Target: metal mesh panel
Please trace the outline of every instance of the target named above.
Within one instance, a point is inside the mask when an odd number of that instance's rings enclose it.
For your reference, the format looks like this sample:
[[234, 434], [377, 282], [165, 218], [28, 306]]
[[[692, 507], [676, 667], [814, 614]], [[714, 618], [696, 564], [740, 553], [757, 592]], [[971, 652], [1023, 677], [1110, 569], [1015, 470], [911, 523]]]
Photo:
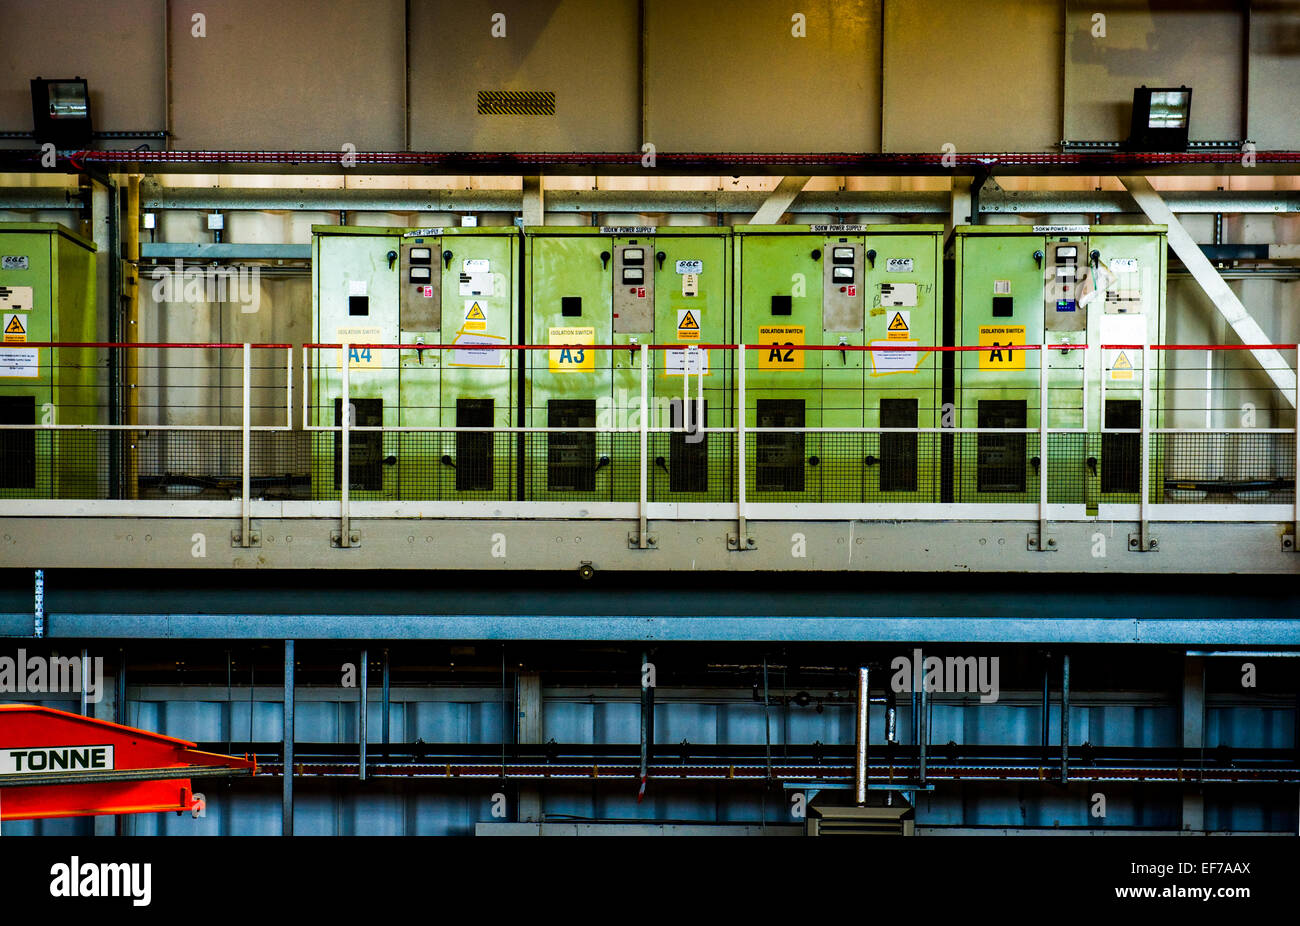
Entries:
[[633, 432], [598, 433], [594, 432], [525, 432], [524, 437], [526, 466], [524, 499], [535, 501], [637, 501], [640, 493], [640, 435]]
[[1295, 434], [1236, 432], [1203, 433], [1185, 432], [1181, 433], [1153, 433], [1150, 437], [1151, 501], [1184, 504], [1268, 504], [1293, 503], [1295, 498]]
[[1038, 501], [1039, 457], [1039, 442], [1036, 434], [983, 434], [961, 432], [951, 435], [953, 446], [953, 501], [957, 503], [1015, 503], [1034, 502]]
[[735, 502], [735, 468], [733, 462], [735, 434], [707, 432], [696, 434], [654, 432], [648, 436], [649, 456], [648, 493], [650, 501], [665, 502]]

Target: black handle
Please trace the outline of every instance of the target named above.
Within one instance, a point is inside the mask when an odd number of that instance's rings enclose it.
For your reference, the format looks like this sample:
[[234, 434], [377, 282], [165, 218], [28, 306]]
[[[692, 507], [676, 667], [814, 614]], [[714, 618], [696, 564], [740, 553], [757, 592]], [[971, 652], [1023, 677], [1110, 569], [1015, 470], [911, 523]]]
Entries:
[[1033, 257], [1039, 269], [1043, 268], [1042, 267], [1042, 263], [1044, 256], [1044, 252], [1041, 250], [1034, 250]]
[[865, 254], [870, 266], [874, 268], [875, 261], [877, 254], [876, 250], [872, 249], [868, 249]]
[[1093, 268], [1096, 269], [1098, 265], [1100, 257], [1100, 251], [1094, 248], [1090, 253], [1090, 260]]
[[610, 460], [608, 456], [601, 456], [599, 459], [595, 468], [597, 472], [598, 471], [605, 466], [610, 465]]
[[815, 455], [809, 457], [808, 461], [809, 465], [814, 467], [819, 465], [820, 461], [819, 457]]
[[1086, 464], [1092, 475], [1097, 475], [1097, 469], [1098, 461], [1095, 456], [1091, 456], [1086, 459]]
[[820, 249], [814, 249], [810, 254], [812, 261], [817, 261], [821, 259], [822, 253]]
[[445, 269], [449, 269], [453, 254], [451, 250], [444, 250], [442, 253], [442, 257], [444, 261]]
[[394, 455], [390, 455], [382, 460], [382, 464], [386, 466], [394, 466], [397, 462], [397, 457]]
[[667, 474], [669, 471], [666, 462], [665, 457], [661, 455], [655, 458], [655, 464], [663, 469]]
[[872, 466], [879, 462], [878, 458], [870, 454], [866, 456], [864, 461], [867, 466]]
[[1040, 458], [1037, 456], [1032, 456], [1029, 461], [1032, 466], [1037, 470], [1039, 469], [1040, 465]]
[[389, 271], [393, 268], [398, 256], [398, 252], [395, 250], [389, 250], [386, 255]]
[[441, 463], [452, 468], [456, 468], [456, 465], [451, 456], [445, 453], [441, 458]]
[[607, 269], [609, 260], [611, 256], [609, 251], [601, 251], [600, 256], [602, 263], [602, 269]]
[[663, 251], [658, 251], [656, 255], [657, 264], [659, 269], [662, 270], [667, 254]]

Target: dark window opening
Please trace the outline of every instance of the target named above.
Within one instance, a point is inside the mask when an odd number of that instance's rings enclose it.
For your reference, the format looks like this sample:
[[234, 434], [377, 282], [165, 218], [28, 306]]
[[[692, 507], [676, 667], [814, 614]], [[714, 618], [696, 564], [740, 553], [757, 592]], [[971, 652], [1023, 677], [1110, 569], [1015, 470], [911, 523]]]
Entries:
[[992, 300], [992, 317], [1013, 317], [1013, 297], [1009, 296], [994, 296]]
[[[547, 434], [548, 455], [547, 487], [549, 491], [594, 491], [596, 467], [596, 436], [593, 431]], [[596, 423], [596, 400], [549, 400], [548, 405], [548, 428], [594, 428]]]
[[[1026, 488], [1026, 434], [979, 434], [977, 441], [977, 491], [982, 492], [1024, 492]], [[1027, 408], [1024, 400], [980, 400], [978, 404], [978, 428], [1026, 428]]]
[[[1141, 434], [1103, 434], [1101, 440], [1101, 493], [1136, 493], [1140, 491], [1140, 470]], [[1105, 404], [1105, 428], [1140, 429], [1140, 412], [1141, 404], [1139, 400], [1116, 400], [1108, 399]]]
[[[349, 435], [349, 461], [350, 489], [377, 491], [383, 488], [382, 455], [382, 432], [376, 431], [359, 432], [354, 430]], [[351, 402], [355, 412], [352, 427], [380, 427], [383, 423], [383, 399], [352, 398]], [[342, 433], [334, 432], [334, 489], [342, 488]], [[342, 398], [334, 398], [334, 422], [337, 427], [343, 425]]]
[[[670, 434], [669, 489], [673, 492], [704, 492], [708, 490], [708, 472], [707, 433], [684, 434], [679, 432]], [[670, 425], [675, 428], [684, 426], [682, 399], [672, 399], [670, 403]], [[695, 416], [699, 413], [699, 404], [693, 399], [690, 404], [693, 424], [699, 427], [707, 421], [707, 401], [703, 403], [704, 409], [698, 421]]]
[[[35, 430], [6, 430], [0, 430], [0, 489], [35, 489], [36, 465]], [[0, 396], [0, 424], [18, 424], [31, 425], [35, 423], [35, 396]]]
[[788, 295], [773, 295], [771, 298], [771, 315], [777, 315], [788, 316], [792, 314], [792, 296]]
[[349, 296], [349, 316], [369, 316], [369, 300], [368, 296]]
[[576, 296], [561, 297], [561, 310], [562, 316], [571, 317], [582, 316], [582, 297]]
[[[801, 432], [796, 434], [760, 433], [756, 435], [756, 490], [770, 492], [802, 492], [805, 486], [804, 447], [805, 435]], [[804, 400], [760, 399], [756, 403], [756, 420], [758, 428], [803, 428], [805, 420]]]
[[[880, 440], [879, 485], [882, 492], [917, 491], [918, 434], [881, 433]], [[880, 427], [914, 428], [918, 426], [918, 399], [881, 399], [879, 413]]]
[[[488, 490], [493, 489], [493, 438], [493, 433], [456, 433], [456, 454], [455, 487], [457, 491]], [[456, 427], [492, 427], [494, 423], [494, 399], [465, 399], [457, 399], [456, 410]]]

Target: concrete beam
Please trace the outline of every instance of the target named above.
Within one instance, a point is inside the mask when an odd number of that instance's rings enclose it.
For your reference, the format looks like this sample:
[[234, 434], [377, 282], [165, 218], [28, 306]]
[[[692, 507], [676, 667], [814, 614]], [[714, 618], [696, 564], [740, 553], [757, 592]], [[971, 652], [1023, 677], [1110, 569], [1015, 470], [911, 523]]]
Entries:
[[[1271, 344], [1271, 339], [1253, 318], [1239, 298], [1213, 266], [1145, 176], [1119, 178], [1151, 221], [1168, 227], [1168, 243], [1171, 250], [1177, 255], [1243, 344]], [[1296, 372], [1289, 367], [1277, 349], [1252, 350], [1254, 357], [1291, 407], [1296, 405]]]
[[539, 226], [544, 224], [545, 205], [544, 182], [542, 176], [526, 176], [522, 178], [523, 183], [522, 200], [522, 221], [524, 226]]
[[748, 224], [755, 225], [771, 225], [778, 224], [781, 218], [788, 210], [810, 179], [808, 176], [786, 176], [781, 179], [777, 186], [753, 215]]

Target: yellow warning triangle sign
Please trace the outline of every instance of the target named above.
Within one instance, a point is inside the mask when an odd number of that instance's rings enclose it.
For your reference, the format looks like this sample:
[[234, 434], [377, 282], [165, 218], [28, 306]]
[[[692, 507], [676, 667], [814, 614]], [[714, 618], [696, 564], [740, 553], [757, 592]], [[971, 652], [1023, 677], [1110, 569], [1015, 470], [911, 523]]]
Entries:
[[691, 310], [688, 309], [678, 326], [679, 330], [699, 330], [699, 326]]
[[900, 312], [895, 312], [887, 328], [890, 331], [908, 331], [908, 326]]
[[1132, 365], [1125, 353], [1121, 351], [1116, 358], [1113, 365], [1113, 370], [1132, 370]]
[[474, 302], [466, 316], [466, 320], [485, 320], [485, 316], [478, 302]]
[[4, 334], [26, 334], [19, 315], [13, 315], [10, 321], [4, 330]]

